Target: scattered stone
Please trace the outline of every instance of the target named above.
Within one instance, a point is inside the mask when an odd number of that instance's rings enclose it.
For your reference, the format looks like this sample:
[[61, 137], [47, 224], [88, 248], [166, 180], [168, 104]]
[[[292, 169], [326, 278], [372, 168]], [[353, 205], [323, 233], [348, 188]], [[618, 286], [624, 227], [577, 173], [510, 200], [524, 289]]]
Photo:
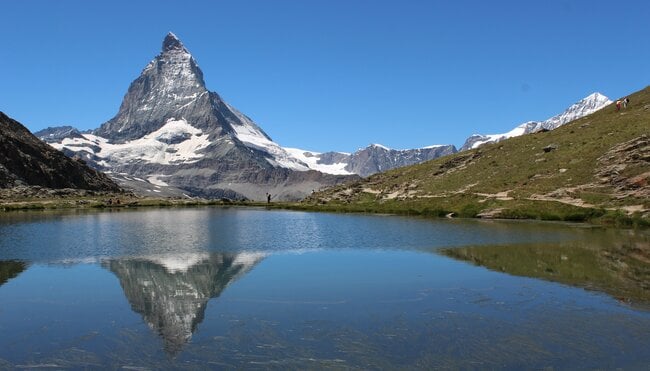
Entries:
[[503, 208], [496, 208], [494, 209], [490, 209], [484, 210], [477, 214], [476, 217], [484, 219], [492, 219], [500, 217], [501, 214], [503, 210]]
[[598, 159], [599, 169], [596, 175], [602, 185], [613, 186], [619, 196], [625, 197], [630, 196], [642, 198], [650, 198], [650, 188], [649, 184], [650, 172], [644, 172], [638, 175], [631, 177], [626, 176], [624, 170], [629, 167], [634, 167], [647, 168], [650, 164], [650, 137], [647, 135], [641, 135], [640, 137], [618, 145], [614, 147]]
[[546, 153], [548, 153], [555, 150], [559, 148], [559, 145], [555, 144], [550, 144], [543, 148], [543, 151]]

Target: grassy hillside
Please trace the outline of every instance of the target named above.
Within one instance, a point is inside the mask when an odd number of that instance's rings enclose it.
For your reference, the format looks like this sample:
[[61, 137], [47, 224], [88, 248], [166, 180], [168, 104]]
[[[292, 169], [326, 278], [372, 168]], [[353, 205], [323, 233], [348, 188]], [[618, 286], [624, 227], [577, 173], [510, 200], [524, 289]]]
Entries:
[[525, 135], [416, 165], [381, 173], [358, 182], [332, 188], [313, 195], [302, 203], [302, 207], [326, 210], [348, 211], [385, 212], [444, 216], [451, 213], [464, 217], [496, 217], [578, 221], [604, 219], [627, 223], [648, 224], [650, 207], [650, 87], [629, 96], [631, 104], [617, 113], [613, 104], [595, 113], [551, 131]]

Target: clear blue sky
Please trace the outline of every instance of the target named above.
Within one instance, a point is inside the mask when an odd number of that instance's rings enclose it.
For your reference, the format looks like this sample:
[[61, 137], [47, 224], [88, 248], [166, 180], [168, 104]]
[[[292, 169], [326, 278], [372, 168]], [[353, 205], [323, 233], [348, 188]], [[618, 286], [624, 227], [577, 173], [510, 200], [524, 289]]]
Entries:
[[613, 1], [585, 0], [546, 1], [322, 0], [163, 1], [35, 1], [0, 1], [1, 28], [0, 42], [0, 109], [33, 130], [66, 124], [83, 129], [95, 128], [115, 115], [131, 81], [137, 77], [146, 64], [158, 54], [166, 32], [173, 31], [193, 54], [203, 71], [208, 88], [252, 118], [280, 145], [320, 151], [351, 151], [375, 142], [394, 148], [411, 148], [435, 144], [461, 144], [470, 133], [502, 133], [524, 121], [545, 119], [596, 90], [614, 99], [650, 85], [650, 0]]

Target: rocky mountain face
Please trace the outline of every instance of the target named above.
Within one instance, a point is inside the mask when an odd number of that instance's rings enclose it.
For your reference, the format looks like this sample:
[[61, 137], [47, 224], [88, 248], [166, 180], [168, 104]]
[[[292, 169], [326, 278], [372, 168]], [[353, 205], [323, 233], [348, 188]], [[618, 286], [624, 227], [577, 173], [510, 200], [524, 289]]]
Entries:
[[251, 253], [230, 254], [224, 253], [194, 253], [169, 256], [162, 255], [149, 257], [116, 259], [103, 262], [103, 266], [115, 274], [118, 278], [133, 311], [140, 314], [149, 327], [158, 333], [163, 340], [165, 351], [172, 356], [177, 354], [190, 339], [198, 324], [203, 320], [206, 307], [209, 300], [218, 297], [228, 285], [249, 271], [265, 257], [261, 254]]
[[563, 112], [548, 119], [540, 122], [532, 121], [526, 122], [519, 125], [509, 132], [501, 134], [490, 134], [486, 135], [478, 134], [474, 134], [467, 139], [461, 148], [460, 151], [476, 148], [486, 143], [491, 143], [498, 142], [504, 139], [531, 133], [547, 130], [552, 130], [560, 126], [588, 115], [612, 103], [606, 96], [596, 92], [584, 98], [578, 102], [572, 105]]
[[61, 141], [66, 138], [83, 138], [81, 132], [77, 129], [71, 126], [62, 126], [58, 127], [49, 127], [38, 132], [38, 137], [47, 143], [56, 143]]
[[391, 149], [378, 144], [373, 144], [351, 154], [338, 152], [332, 152], [318, 153], [295, 149], [287, 149], [295, 156], [312, 168], [325, 172], [331, 172], [337, 174], [355, 174], [365, 177], [381, 172], [396, 168], [415, 164], [458, 152], [454, 145], [438, 145], [415, 149], [399, 150]]
[[151, 184], [160, 189], [171, 187], [189, 196], [220, 197], [262, 200], [267, 192], [272, 194], [276, 200], [299, 200], [314, 190], [347, 181], [351, 176], [326, 174], [312, 170], [270, 139], [268, 135], [250, 119], [222, 100], [218, 94], [207, 90], [201, 70], [193, 57], [174, 34], [169, 33], [164, 40], [161, 53], [146, 66], [139, 77], [132, 82], [116, 116], [91, 133], [80, 133], [74, 130], [69, 131], [70, 135], [61, 138], [63, 130], [49, 128], [36, 134], [58, 149], [81, 157], [93, 167], [110, 173], [136, 177]]
[[58, 189], [65, 188], [72, 188], [102, 191], [120, 191], [119, 186], [105, 175], [88, 167], [82, 160], [70, 158], [41, 141], [20, 123], [0, 112], [0, 188], [6, 188], [29, 185]]
[[353, 173], [358, 174], [364, 177], [377, 173], [400, 167], [406, 166], [426, 161], [446, 155], [456, 153], [456, 148], [452, 145], [446, 145], [434, 146], [416, 149], [404, 150], [397, 150], [391, 149], [378, 145], [371, 145], [352, 154], [345, 168]]
[[[207, 91], [203, 78], [203, 74], [195, 60], [175, 35], [169, 33], [163, 41], [162, 52], [146, 66], [139, 77], [131, 83], [116, 116], [96, 129], [94, 134], [107, 139], [114, 143], [120, 143], [141, 138], [160, 129], [169, 122], [183, 120], [203, 133], [214, 138], [222, 137], [225, 132], [232, 132], [232, 124], [242, 124], [216, 93]], [[189, 132], [180, 132], [177, 139], [179, 143], [188, 136]]]

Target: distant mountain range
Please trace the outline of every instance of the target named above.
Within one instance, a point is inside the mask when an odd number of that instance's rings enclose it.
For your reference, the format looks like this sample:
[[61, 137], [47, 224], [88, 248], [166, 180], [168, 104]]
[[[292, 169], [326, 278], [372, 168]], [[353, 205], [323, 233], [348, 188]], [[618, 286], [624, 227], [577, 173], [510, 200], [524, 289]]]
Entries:
[[[363, 177], [400, 167], [416, 164], [458, 152], [454, 145], [438, 145], [421, 148], [402, 150], [394, 150], [379, 144], [374, 144], [350, 154], [337, 152], [319, 153], [297, 149], [285, 148], [290, 153], [311, 168], [324, 172], [336, 174], [357, 174]], [[466, 140], [460, 151], [471, 149], [487, 143], [497, 142], [512, 137], [547, 130], [552, 130], [567, 123], [585, 116], [598, 110], [613, 102], [600, 93], [593, 93], [571, 106], [561, 113], [541, 122], [531, 121], [522, 124], [507, 133], [486, 135], [474, 134]]]
[[356, 174], [364, 177], [395, 168], [419, 163], [457, 152], [454, 145], [437, 145], [421, 148], [401, 150], [391, 149], [379, 144], [372, 144], [353, 153], [329, 152], [322, 153], [290, 148], [284, 148], [295, 157], [313, 169], [328, 173], [339, 174]]

